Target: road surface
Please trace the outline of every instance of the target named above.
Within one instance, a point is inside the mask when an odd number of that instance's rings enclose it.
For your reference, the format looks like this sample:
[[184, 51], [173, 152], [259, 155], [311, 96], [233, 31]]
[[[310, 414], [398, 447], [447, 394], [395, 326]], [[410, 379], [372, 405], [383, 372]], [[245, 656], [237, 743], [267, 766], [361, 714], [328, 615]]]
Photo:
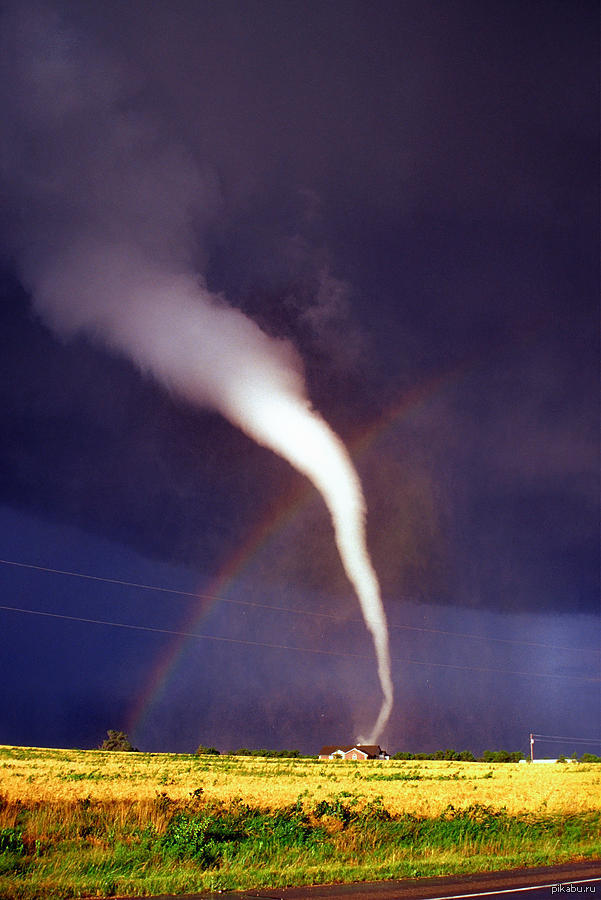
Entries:
[[549, 867], [524, 869], [471, 875], [338, 885], [323, 885], [274, 889], [264, 888], [238, 892], [202, 893], [182, 895], [161, 895], [147, 900], [450, 900], [473, 897], [491, 898], [498, 897], [502, 900], [559, 900], [570, 897], [586, 897], [592, 900], [601, 900], [601, 859]]

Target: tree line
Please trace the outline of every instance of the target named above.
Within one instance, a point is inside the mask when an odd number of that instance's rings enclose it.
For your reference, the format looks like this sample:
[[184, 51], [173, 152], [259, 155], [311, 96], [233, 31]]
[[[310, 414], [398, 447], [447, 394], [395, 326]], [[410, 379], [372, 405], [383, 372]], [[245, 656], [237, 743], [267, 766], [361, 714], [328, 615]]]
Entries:
[[[390, 756], [392, 760], [439, 760], [493, 763], [516, 762], [527, 759], [522, 751], [487, 750], [478, 758], [469, 750], [457, 751], [451, 748], [430, 753], [400, 751]], [[304, 754], [294, 749], [273, 750], [267, 749], [251, 749], [243, 747], [223, 755], [285, 759], [318, 759], [317, 755]], [[138, 748], [134, 747], [125, 733], [121, 731], [109, 730], [106, 738], [98, 749], [114, 751], [138, 752]], [[195, 751], [195, 755], [216, 756], [221, 755], [221, 751], [214, 747], [200, 744]], [[601, 757], [590, 753], [583, 753], [579, 758], [579, 762], [601, 762]], [[559, 761], [566, 761], [566, 756], [559, 756]], [[574, 753], [571, 759], [578, 759]]]

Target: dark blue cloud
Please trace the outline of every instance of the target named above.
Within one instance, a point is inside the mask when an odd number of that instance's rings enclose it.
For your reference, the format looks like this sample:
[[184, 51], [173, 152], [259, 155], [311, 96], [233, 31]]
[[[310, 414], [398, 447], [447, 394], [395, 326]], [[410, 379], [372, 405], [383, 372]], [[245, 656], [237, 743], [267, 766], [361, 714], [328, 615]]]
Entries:
[[[165, 6], [142, 3], [59, 3], [60, 14], [125, 68], [127, 103], [153, 112], [211, 184], [210, 204], [197, 203], [192, 255], [213, 291], [221, 291], [271, 334], [292, 340], [301, 352], [314, 404], [349, 442], [428, 384], [436, 384], [357, 460], [367, 496], [369, 541], [393, 620], [408, 596], [421, 603], [420, 616], [455, 615], [454, 630], [484, 628], [492, 638], [504, 624], [514, 636], [528, 619], [529, 636], [559, 628], [557, 642], [582, 640], [599, 613], [598, 333], [598, 114], [596, 17], [592, 4], [524, 4], [194, 3], [178, 0]], [[48, 543], [52, 530], [74, 544], [69, 566], [112, 574], [114, 547], [122, 547], [129, 568], [173, 564], [207, 582], [278, 502], [302, 483], [286, 464], [253, 444], [212, 413], [192, 410], [132, 368], [84, 340], [60, 342], [33, 316], [31, 299], [14, 274], [15, 221], [3, 213], [0, 490], [7, 516], [2, 531], [3, 554], [52, 566], [64, 551]], [[40, 641], [46, 648], [27, 678], [17, 680], [7, 740], [90, 742], [113, 708], [122, 722], [130, 710], [113, 648], [86, 690], [68, 688], [81, 659], [56, 671], [55, 701], [36, 699], [36, 687], [53, 665], [50, 631], [33, 625], [22, 636], [22, 651]], [[351, 604], [324, 509], [317, 502], [300, 516], [275, 558], [262, 558], [255, 591], [287, 588], [314, 608], [320, 591], [339, 615]], [[396, 674], [408, 690], [399, 705], [431, 711], [411, 737], [426, 746], [442, 721], [449, 744], [478, 741], [467, 709], [483, 710], [496, 683], [485, 675], [468, 703], [448, 704], [472, 676], [457, 674], [452, 689], [434, 674], [421, 681], [413, 668]], [[194, 742], [267, 743], [272, 721], [281, 719], [281, 693], [273, 689], [255, 726], [237, 731], [240, 712], [268, 678], [265, 672], [245, 691], [238, 672], [229, 719], [219, 726], [223, 697], [207, 678], [202, 709], [210, 735], [183, 724], [173, 747]], [[539, 705], [557, 708], [537, 730], [579, 728], [562, 688], [551, 694], [544, 679], [529, 683], [525, 711], [513, 731], [486, 724], [491, 742], [516, 742]], [[125, 637], [98, 640], [98, 661], [109, 643], [130, 659], [132, 695], [143, 690], [148, 655], [155, 660], [161, 648], [137, 649]], [[508, 681], [498, 697], [497, 721], [506, 721], [513, 688]], [[31, 585], [29, 598], [60, 604], [61, 596]], [[341, 692], [333, 705], [324, 700], [325, 721], [334, 729]], [[72, 608], [96, 608], [88, 590], [79, 592]], [[577, 714], [589, 716], [594, 699], [586, 687]], [[290, 740], [313, 715], [308, 708], [289, 730]], [[33, 140], [30, 148], [44, 172], [44, 149]], [[61, 707], [76, 727], [56, 727]], [[586, 656], [584, 671], [598, 677], [595, 661]], [[183, 685], [200, 676], [191, 661]], [[288, 624], [273, 622], [269, 631], [285, 635]], [[404, 740], [403, 728], [392, 724], [391, 739]], [[161, 726], [153, 719], [152, 738], [160, 745]], [[490, 665], [499, 663], [496, 645], [490, 644]], [[97, 710], [89, 722], [81, 712], [88, 704]], [[43, 524], [35, 534], [28, 525], [31, 515]], [[430, 646], [430, 658], [440, 659], [444, 648]], [[91, 540], [86, 550], [69, 528]], [[351, 636], [351, 647], [359, 653], [365, 642]], [[23, 592], [16, 576], [6, 590]], [[322, 696], [320, 668], [313, 696]]]

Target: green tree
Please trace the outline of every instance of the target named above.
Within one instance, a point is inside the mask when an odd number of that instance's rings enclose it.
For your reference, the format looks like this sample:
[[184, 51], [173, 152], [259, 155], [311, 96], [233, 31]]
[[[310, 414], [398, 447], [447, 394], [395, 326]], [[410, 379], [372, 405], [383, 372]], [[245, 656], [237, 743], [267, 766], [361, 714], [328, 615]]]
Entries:
[[472, 752], [467, 750], [459, 752], [459, 760], [464, 761], [470, 761], [472, 762], [476, 760]]
[[126, 734], [123, 731], [109, 730], [107, 732], [107, 737], [99, 747], [100, 750], [138, 752], [138, 749], [131, 744]]
[[460, 759], [460, 755], [458, 751], [449, 748], [444, 750], [444, 759], [451, 761]]
[[220, 755], [220, 751], [213, 747], [208, 747], [200, 744], [195, 751], [196, 755]]
[[525, 757], [521, 751], [509, 752], [504, 750], [494, 751], [486, 750], [479, 759], [479, 761], [488, 763], [493, 762], [516, 762]]

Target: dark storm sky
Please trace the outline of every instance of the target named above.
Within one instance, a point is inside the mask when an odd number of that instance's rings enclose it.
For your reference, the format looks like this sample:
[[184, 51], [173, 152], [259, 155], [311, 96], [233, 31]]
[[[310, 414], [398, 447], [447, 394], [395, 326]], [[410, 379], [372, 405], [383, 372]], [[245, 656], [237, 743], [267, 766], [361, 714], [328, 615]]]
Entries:
[[[118, 219], [122, 241], [144, 216], [151, 242], [178, 232], [179, 209], [191, 206], [193, 241], [183, 249], [210, 289], [255, 320], [268, 334], [292, 341], [302, 357], [312, 402], [348, 445], [364, 485], [368, 540], [390, 622], [396, 705], [381, 742], [388, 750], [504, 747], [527, 750], [527, 733], [600, 738], [599, 597], [598, 45], [597, 3], [260, 2], [62, 2], [47, 5], [7, 4], [3, 33], [2, 241], [0, 501], [0, 558], [11, 561], [191, 592], [208, 590], [260, 524], [305, 487], [301, 475], [212, 412], [188, 405], [90, 336], [68, 336], [35, 306], [33, 268], [79, 228], [74, 198]], [[4, 701], [0, 708], [0, 743], [95, 746], [108, 728], [130, 728], [143, 749], [191, 750], [197, 745], [297, 747], [309, 752], [366, 728], [379, 701], [372, 646], [337, 556], [327, 511], [309, 488], [303, 500], [222, 591], [225, 598], [255, 605], [217, 602], [199, 619], [195, 599], [0, 564], [3, 606], [75, 617], [69, 620], [0, 609]], [[185, 148], [143, 188], [117, 171], [99, 120], [105, 80], [162, 147]], [[80, 617], [219, 636], [303, 648], [307, 653], [201, 639], [185, 644], [151, 704], [153, 676], [179, 646], [175, 636], [79, 622]], [[58, 34], [81, 67], [76, 87], [58, 79], [50, 65]], [[61, 117], [62, 100], [72, 89], [79, 99], [78, 129]], [[27, 72], [36, 72], [49, 94], [31, 98]], [[189, 191], [188, 166], [200, 175]]]

